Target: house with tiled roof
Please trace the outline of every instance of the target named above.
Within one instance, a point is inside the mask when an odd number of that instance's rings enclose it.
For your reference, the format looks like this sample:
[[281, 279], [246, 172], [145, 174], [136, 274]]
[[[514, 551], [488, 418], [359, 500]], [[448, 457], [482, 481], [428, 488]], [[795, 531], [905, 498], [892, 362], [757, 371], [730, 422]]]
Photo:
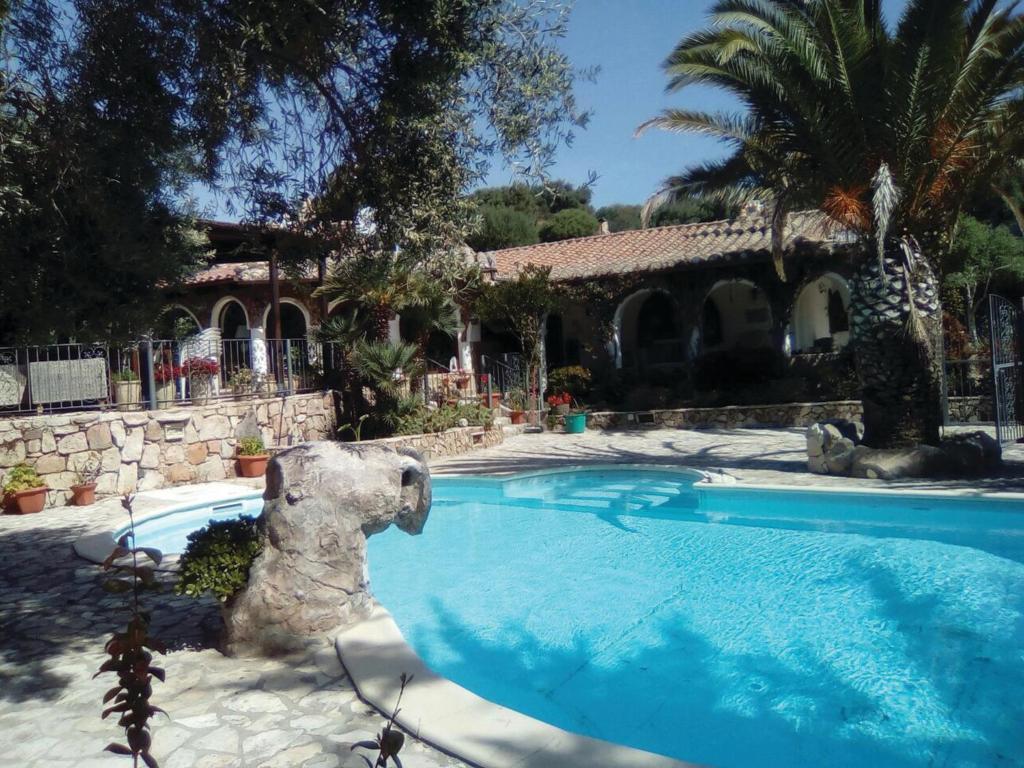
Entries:
[[[848, 344], [849, 266], [842, 249], [848, 239], [819, 212], [806, 212], [790, 215], [783, 236], [785, 281], [780, 278], [773, 263], [771, 224], [760, 208], [751, 205], [738, 219], [627, 231], [481, 253], [477, 257], [499, 280], [511, 276], [528, 264], [550, 267], [552, 279], [576, 287], [581, 300], [548, 320], [546, 347], [547, 368], [577, 364], [592, 368], [612, 367], [641, 373], [684, 367], [702, 357], [718, 353], [772, 353], [785, 358], [833, 353]], [[486, 327], [480, 336], [483, 354], [495, 353]]]
[[[641, 229], [479, 253], [474, 256], [490, 279], [507, 280], [528, 264], [550, 267], [552, 279], [571, 287], [579, 299], [548, 318], [545, 348], [547, 368], [578, 364], [597, 370], [619, 369], [642, 376], [685, 368], [703, 358], [738, 355], [748, 360], [808, 358], [833, 354], [848, 343], [849, 267], [843, 249], [845, 238], [818, 212], [790, 215], [783, 237], [785, 280], [780, 279], [773, 262], [771, 225], [762, 211], [752, 206], [732, 220]], [[311, 296], [319, 280], [315, 269], [272, 279], [267, 233], [235, 224], [210, 223], [209, 234], [217, 253], [214, 263], [191, 278], [184, 291], [175, 297], [171, 316], [186, 314], [195, 324], [226, 339], [306, 337], [336, 309]], [[438, 340], [431, 355], [439, 362], [482, 372], [491, 360], [516, 351], [513, 339], [501, 328], [488, 327], [467, 316], [456, 340]], [[401, 318], [393, 320], [393, 339], [401, 338]], [[280, 328], [275, 330], [275, 282]]]

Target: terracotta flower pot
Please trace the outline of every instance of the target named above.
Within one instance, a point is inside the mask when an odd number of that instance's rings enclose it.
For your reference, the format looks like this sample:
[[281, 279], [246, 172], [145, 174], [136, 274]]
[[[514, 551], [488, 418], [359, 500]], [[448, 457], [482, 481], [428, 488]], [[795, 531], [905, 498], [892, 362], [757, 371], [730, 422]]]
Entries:
[[46, 495], [49, 489], [46, 487], [39, 487], [10, 494], [8, 511], [14, 514], [31, 514], [40, 512], [44, 508], [46, 501]]
[[269, 454], [261, 454], [259, 455], [237, 456], [240, 476], [250, 478], [260, 477], [265, 474], [267, 465], [269, 458]]
[[493, 393], [492, 392], [489, 405], [487, 396], [485, 393], [481, 395], [481, 401], [484, 407], [489, 407], [492, 409], [496, 409], [500, 407], [501, 401], [501, 393]]
[[525, 411], [517, 410], [513, 410], [510, 415], [512, 425], [521, 425], [526, 423], [526, 415]]
[[75, 485], [71, 486], [71, 491], [73, 495], [72, 501], [75, 506], [87, 506], [95, 503], [96, 498], [95, 495], [96, 483], [87, 483], [89, 484]]

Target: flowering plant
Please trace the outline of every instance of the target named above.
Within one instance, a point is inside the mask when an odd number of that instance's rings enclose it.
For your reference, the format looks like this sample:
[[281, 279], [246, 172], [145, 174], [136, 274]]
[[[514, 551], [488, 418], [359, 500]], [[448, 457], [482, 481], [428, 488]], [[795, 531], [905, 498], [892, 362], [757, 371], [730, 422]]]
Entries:
[[568, 393], [564, 392], [560, 394], [555, 394], [548, 396], [547, 401], [548, 405], [554, 408], [563, 405], [570, 405], [572, 401], [572, 397]]
[[189, 377], [201, 375], [213, 376], [219, 374], [219, 365], [217, 361], [211, 359], [199, 357], [193, 357], [186, 360], [182, 365], [180, 370], [184, 375]]
[[161, 363], [154, 366], [154, 379], [157, 384], [165, 384], [174, 380], [182, 376], [182, 368], [173, 364]]

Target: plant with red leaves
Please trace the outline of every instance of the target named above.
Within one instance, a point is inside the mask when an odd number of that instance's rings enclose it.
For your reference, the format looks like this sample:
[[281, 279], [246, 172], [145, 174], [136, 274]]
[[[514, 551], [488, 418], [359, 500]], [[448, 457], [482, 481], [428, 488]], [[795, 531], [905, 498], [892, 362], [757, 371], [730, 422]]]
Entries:
[[193, 357], [184, 361], [181, 367], [181, 371], [184, 375], [189, 377], [206, 375], [207, 376], [213, 376], [219, 374], [219, 365], [217, 361], [212, 359], [201, 357]]
[[[139, 596], [142, 589], [158, 587], [153, 566], [139, 564], [139, 554], [146, 557], [156, 566], [163, 560], [159, 550], [134, 546], [135, 531], [131, 496], [125, 495], [121, 506], [128, 512], [130, 524], [128, 533], [124, 534], [102, 566], [105, 571], [113, 570], [129, 574], [129, 578], [110, 578], [103, 584], [105, 590], [116, 593], [132, 592], [131, 617], [124, 632], [115, 632], [104, 648], [109, 657], [94, 676], [109, 672], [118, 674], [118, 684], [104, 693], [103, 704], [110, 704], [102, 713], [103, 720], [113, 713], [120, 713], [118, 725], [124, 729], [127, 744], [112, 742], [104, 750], [133, 758], [133, 767], [138, 768], [140, 758], [148, 768], [160, 768], [150, 752], [152, 737], [149, 721], [156, 713], [165, 711], [150, 703], [153, 678], [165, 681], [164, 669], [152, 665], [153, 653], [167, 654], [163, 642], [149, 636], [149, 615], [141, 610]], [[121, 565], [117, 561], [129, 556], [131, 565]]]
[[405, 737], [403, 733], [395, 727], [395, 720], [400, 710], [401, 699], [407, 684], [413, 679], [413, 675], [402, 673], [400, 677], [401, 685], [395, 707], [384, 727], [375, 740], [357, 742], [350, 747], [351, 751], [359, 748], [376, 750], [378, 754], [376, 761], [372, 762], [367, 756], [359, 755], [369, 768], [387, 768], [390, 759], [397, 768], [404, 768], [398, 754], [404, 744]]

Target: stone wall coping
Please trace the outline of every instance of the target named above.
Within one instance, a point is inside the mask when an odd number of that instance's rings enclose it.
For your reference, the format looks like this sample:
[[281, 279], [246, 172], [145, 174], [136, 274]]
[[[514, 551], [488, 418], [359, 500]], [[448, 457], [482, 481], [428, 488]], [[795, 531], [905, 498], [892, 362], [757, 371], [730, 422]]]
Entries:
[[861, 401], [857, 400], [836, 400], [834, 401], [819, 401], [792, 403], [742, 405], [709, 407], [692, 407], [669, 409], [655, 409], [624, 411], [596, 411], [588, 412], [588, 416], [610, 416], [634, 414], [668, 414], [705, 413], [720, 412], [724, 413], [741, 412], [756, 410], [773, 410], [830, 407], [860, 407]]
[[389, 612], [374, 600], [369, 617], [341, 631], [335, 641], [336, 651], [358, 694], [383, 714], [389, 715], [399, 692], [399, 671], [413, 675], [405, 690], [397, 720], [399, 725], [425, 742], [481, 768], [593, 768], [697, 768], [693, 765], [644, 751], [572, 733], [484, 699], [431, 671], [407, 643]]

